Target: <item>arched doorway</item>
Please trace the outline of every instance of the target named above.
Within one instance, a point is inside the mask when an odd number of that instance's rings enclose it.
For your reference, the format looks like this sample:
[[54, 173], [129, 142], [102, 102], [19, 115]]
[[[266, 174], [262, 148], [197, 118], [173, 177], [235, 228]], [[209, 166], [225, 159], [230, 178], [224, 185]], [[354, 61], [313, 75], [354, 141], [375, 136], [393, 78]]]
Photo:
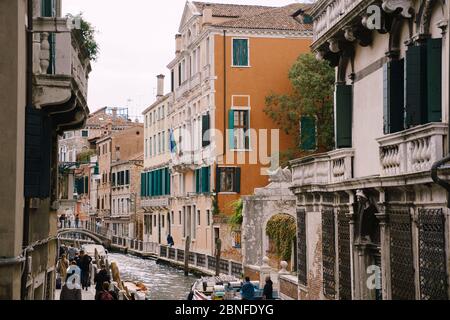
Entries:
[[296, 238], [297, 232], [296, 223], [296, 219], [292, 216], [288, 214], [278, 214], [271, 217], [267, 222], [265, 229], [265, 233], [267, 238], [266, 245], [266, 254], [270, 259], [269, 263], [273, 268], [278, 269], [281, 261], [288, 261], [288, 270], [292, 272], [296, 270]]

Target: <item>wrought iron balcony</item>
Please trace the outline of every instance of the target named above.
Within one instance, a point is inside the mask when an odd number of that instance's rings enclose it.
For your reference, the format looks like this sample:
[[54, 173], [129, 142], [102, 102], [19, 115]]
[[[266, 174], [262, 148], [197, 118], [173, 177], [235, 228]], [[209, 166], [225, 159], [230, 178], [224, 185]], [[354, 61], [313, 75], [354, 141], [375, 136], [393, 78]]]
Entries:
[[447, 124], [441, 123], [431, 123], [413, 128], [397, 133], [385, 136], [377, 140], [380, 146], [380, 158], [381, 176], [392, 176], [422, 172], [431, 170], [433, 163], [443, 158], [444, 152], [444, 143], [448, 130]]
[[312, 185], [323, 185], [342, 182], [353, 178], [352, 164], [354, 153], [354, 149], [340, 149], [332, 152], [319, 155], [315, 155], [300, 159], [291, 162], [293, 173], [293, 186], [298, 187]]

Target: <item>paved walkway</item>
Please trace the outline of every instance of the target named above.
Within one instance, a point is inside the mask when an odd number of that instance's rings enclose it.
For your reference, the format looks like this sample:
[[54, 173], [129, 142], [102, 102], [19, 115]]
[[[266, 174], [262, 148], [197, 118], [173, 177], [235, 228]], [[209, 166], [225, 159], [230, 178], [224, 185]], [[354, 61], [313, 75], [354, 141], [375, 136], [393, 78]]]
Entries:
[[[95, 300], [95, 288], [91, 286], [88, 290], [89, 291], [83, 290], [82, 293], [82, 300]], [[55, 300], [60, 300], [60, 296], [61, 290], [59, 289], [58, 288], [55, 292]]]

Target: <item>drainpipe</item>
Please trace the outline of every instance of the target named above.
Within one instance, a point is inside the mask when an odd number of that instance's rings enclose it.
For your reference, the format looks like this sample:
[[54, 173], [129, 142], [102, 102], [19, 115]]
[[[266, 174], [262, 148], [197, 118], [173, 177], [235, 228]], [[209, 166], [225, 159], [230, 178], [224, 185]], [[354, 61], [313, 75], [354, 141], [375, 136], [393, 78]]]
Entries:
[[227, 111], [226, 113], [227, 107], [226, 109], [227, 97], [227, 67], [226, 62], [227, 64], [226, 53], [226, 30], [223, 30], [223, 40], [224, 68], [224, 77], [223, 84], [224, 88], [223, 109], [224, 114], [223, 118], [224, 134], [223, 155], [224, 158], [226, 155], [226, 148], [227, 136], [226, 132], [227, 128], [226, 123]]
[[[447, 163], [450, 162], [450, 105], [449, 103], [448, 115], [447, 113], [448, 129], [447, 139], [448, 145], [448, 153], [447, 157], [446, 157], [441, 160], [434, 163], [431, 170], [431, 176], [434, 182], [439, 185], [447, 191], [447, 207], [450, 208], [450, 183], [446, 181], [439, 178], [438, 173], [438, 169], [442, 167]], [[450, 99], [450, 60], [447, 60], [448, 75], [447, 78], [448, 94], [447, 99]], [[449, 45], [449, 40], [447, 40], [447, 48]], [[448, 36], [447, 39], [450, 39]]]
[[[28, 26], [26, 38], [26, 105], [26, 109], [33, 108], [33, 103], [32, 96], [33, 92], [32, 88], [33, 82], [33, 16], [33, 0], [27, 0], [27, 24]], [[23, 247], [27, 247], [29, 244], [29, 229], [30, 207], [30, 199], [25, 199], [24, 213], [23, 232]], [[28, 278], [28, 271], [29, 267], [28, 262], [28, 251], [26, 250], [24, 259], [25, 265], [22, 273], [21, 284], [21, 300], [25, 300], [27, 296], [27, 290], [26, 286]]]

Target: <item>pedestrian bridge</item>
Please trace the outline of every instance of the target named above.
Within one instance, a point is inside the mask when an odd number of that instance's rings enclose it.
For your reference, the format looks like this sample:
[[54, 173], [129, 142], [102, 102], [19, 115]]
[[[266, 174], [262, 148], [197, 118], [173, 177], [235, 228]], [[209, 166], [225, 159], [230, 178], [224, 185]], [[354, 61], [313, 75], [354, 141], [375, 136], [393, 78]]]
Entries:
[[97, 244], [100, 244], [108, 248], [111, 244], [111, 240], [105, 235], [99, 234], [87, 229], [83, 228], [63, 228], [58, 230], [57, 235], [58, 239], [70, 240], [77, 241], [77, 239], [75, 238], [65, 239], [64, 236], [67, 235], [78, 235], [83, 236], [93, 241]]

